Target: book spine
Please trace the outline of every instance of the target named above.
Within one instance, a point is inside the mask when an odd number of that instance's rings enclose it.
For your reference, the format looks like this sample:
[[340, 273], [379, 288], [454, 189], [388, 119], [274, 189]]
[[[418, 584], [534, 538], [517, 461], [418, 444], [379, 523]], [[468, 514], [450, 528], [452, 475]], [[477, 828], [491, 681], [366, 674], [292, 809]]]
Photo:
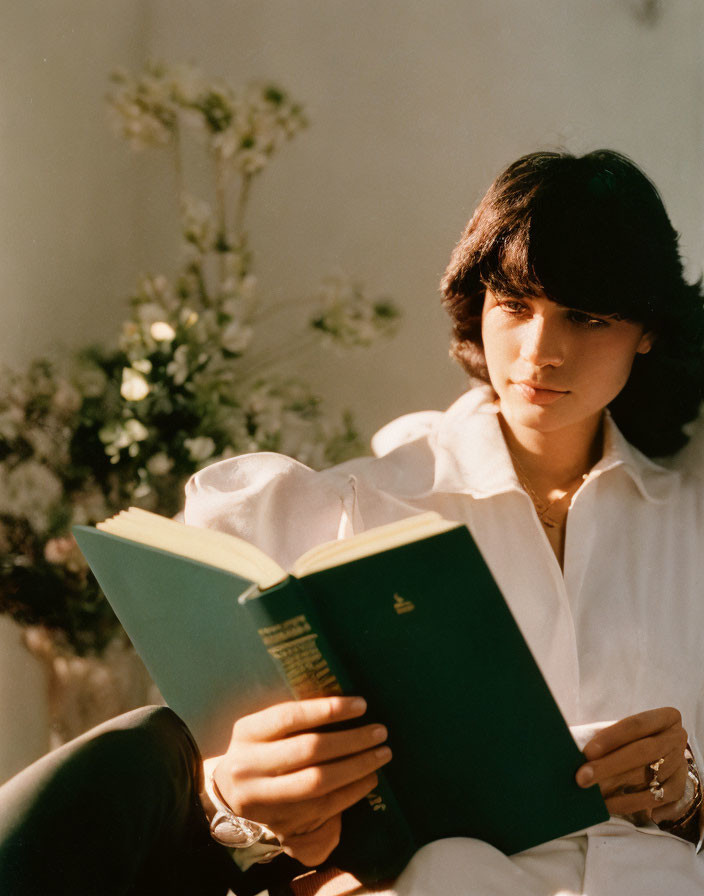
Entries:
[[[252, 616], [260, 638], [295, 699], [346, 694], [358, 696], [352, 678], [338, 659], [320, 624], [316, 613], [300, 581], [291, 577], [284, 583], [250, 597], [244, 604]], [[378, 786], [364, 799], [343, 813], [343, 828], [341, 841], [332, 858], [338, 866], [351, 872], [365, 885], [397, 876], [411, 858], [416, 848], [409, 826], [383, 773], [378, 771]], [[336, 727], [350, 727], [354, 722]]]

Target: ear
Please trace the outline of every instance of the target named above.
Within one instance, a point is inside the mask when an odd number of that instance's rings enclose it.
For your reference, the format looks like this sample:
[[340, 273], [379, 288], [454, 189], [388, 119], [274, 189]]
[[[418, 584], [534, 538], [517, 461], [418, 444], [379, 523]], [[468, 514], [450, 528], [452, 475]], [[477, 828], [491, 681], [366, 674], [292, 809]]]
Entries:
[[656, 338], [655, 334], [651, 331], [643, 333], [636, 349], [636, 352], [642, 354], [647, 354], [652, 348]]

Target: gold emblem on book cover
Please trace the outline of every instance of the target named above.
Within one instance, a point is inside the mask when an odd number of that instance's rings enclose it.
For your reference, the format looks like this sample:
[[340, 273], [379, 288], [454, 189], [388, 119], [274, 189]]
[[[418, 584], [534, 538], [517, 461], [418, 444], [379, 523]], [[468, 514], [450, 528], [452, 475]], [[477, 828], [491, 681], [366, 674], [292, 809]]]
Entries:
[[374, 792], [370, 792], [366, 798], [369, 804], [374, 812], [381, 811], [385, 811], [387, 807], [380, 795]]
[[395, 593], [394, 596], [394, 609], [397, 614], [409, 613], [415, 609], [415, 605], [411, 601], [407, 600], [400, 595]]

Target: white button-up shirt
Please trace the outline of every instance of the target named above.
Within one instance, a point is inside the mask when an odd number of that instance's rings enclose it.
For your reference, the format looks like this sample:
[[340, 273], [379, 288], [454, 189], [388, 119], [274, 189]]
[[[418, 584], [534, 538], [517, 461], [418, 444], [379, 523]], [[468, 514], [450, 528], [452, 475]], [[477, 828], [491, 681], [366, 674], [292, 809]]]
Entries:
[[[186, 523], [220, 528], [252, 541], [286, 567], [311, 546], [429, 509], [467, 525], [481, 550], [570, 726], [620, 719], [646, 709], [670, 705], [680, 709], [697, 764], [703, 770], [704, 714], [704, 484], [695, 473], [654, 463], [630, 445], [607, 414], [603, 455], [571, 500], [567, 522], [563, 573], [530, 499], [518, 480], [500, 428], [491, 388], [481, 386], [463, 395], [448, 411], [408, 415], [388, 425], [372, 440], [377, 457], [361, 458], [317, 474], [292, 459], [272, 454], [249, 455], [215, 464], [194, 476], [187, 489]], [[652, 826], [642, 830], [619, 818], [589, 830], [582, 888], [590, 895], [635, 893], [615, 871], [644, 863], [650, 872], [638, 878], [638, 894], [655, 893], [667, 886], [673, 894], [704, 893], [704, 857], [696, 856], [693, 848]], [[612, 890], [607, 881], [620, 879], [621, 890]]]

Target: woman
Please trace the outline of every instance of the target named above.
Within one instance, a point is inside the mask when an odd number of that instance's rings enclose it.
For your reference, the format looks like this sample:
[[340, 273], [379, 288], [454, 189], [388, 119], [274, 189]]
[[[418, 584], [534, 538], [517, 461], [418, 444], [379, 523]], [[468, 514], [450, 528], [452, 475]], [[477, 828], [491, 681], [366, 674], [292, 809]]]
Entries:
[[[680, 895], [704, 890], [704, 862], [695, 856], [701, 818], [699, 788], [687, 743], [701, 766], [704, 683], [700, 669], [702, 614], [701, 590], [704, 490], [693, 477], [656, 464], [646, 457], [674, 454], [687, 441], [682, 427], [696, 416], [702, 396], [704, 315], [699, 287], [685, 284], [674, 233], [655, 188], [633, 164], [615, 152], [599, 151], [580, 158], [554, 153], [531, 154], [510, 166], [490, 187], [457, 246], [443, 281], [444, 301], [454, 323], [453, 353], [470, 375], [487, 384], [466, 394], [445, 414], [402, 417], [377, 439], [393, 446], [379, 459], [360, 459], [319, 475], [277, 456], [255, 455], [216, 465], [195, 476], [188, 489], [187, 521], [242, 533], [286, 564], [313, 544], [429, 508], [469, 525], [570, 724], [598, 730], [584, 750], [589, 761], [576, 776], [580, 786], [600, 785], [613, 821], [510, 859], [475, 841], [441, 841], [422, 849], [393, 887], [398, 894], [519, 892], [654, 893], [668, 886]], [[277, 833], [287, 854], [317, 865], [337, 843], [341, 810], [374, 787], [374, 771], [389, 758], [374, 745], [386, 734], [374, 724], [333, 734], [307, 734], [314, 726], [359, 715], [349, 701], [332, 700], [278, 706], [237, 722], [229, 752], [213, 766], [216, 785], [235, 814], [265, 823]]]
[[[687, 441], [683, 427], [696, 416], [702, 396], [704, 314], [699, 288], [684, 283], [675, 235], [654, 187], [630, 161], [605, 150], [580, 158], [554, 153], [532, 154], [513, 164], [491, 185], [455, 250], [443, 283], [444, 302], [454, 322], [453, 354], [479, 383], [444, 413], [414, 414], [390, 424], [375, 439], [378, 457], [361, 459], [319, 474], [277, 455], [252, 455], [215, 465], [196, 475], [187, 489], [186, 521], [243, 534], [285, 565], [315, 544], [428, 509], [469, 525], [570, 725], [586, 740], [587, 763], [576, 774], [579, 786], [599, 785], [612, 815], [610, 822], [508, 858], [481, 841], [458, 838], [424, 846], [389, 890], [402, 896], [434, 894], [658, 894], [666, 887], [680, 896], [703, 892], [704, 864], [697, 854], [702, 801], [694, 764], [703, 767], [704, 717], [701, 674], [704, 489], [679, 459], [673, 471], [648, 457], [675, 454]], [[121, 841], [122, 859], [139, 845], [145, 857], [110, 892], [144, 892], [171, 867], [170, 885], [186, 879], [178, 862], [209, 870], [211, 893], [222, 892], [226, 878], [239, 893], [253, 893], [277, 877], [324, 862], [338, 842], [341, 812], [374, 788], [377, 770], [392, 760], [382, 720], [366, 719], [363, 699], [337, 697], [282, 704], [236, 721], [227, 754], [206, 761], [207, 793], [201, 798], [218, 840], [231, 842], [250, 819], [259, 843], [233, 852], [235, 863], [208, 838], [196, 795], [200, 788], [197, 754], [177, 721], [149, 716], [147, 728], [169, 727], [168, 736], [140, 735], [147, 763], [133, 747], [128, 762], [145, 768], [137, 787], [124, 784], [124, 745], [114, 749], [118, 784], [100, 790], [110, 812], [119, 804], [126, 818], [144, 806], [134, 791], [156, 780], [169, 799], [140, 826], [138, 837]], [[0, 864], [8, 854], [17, 868], [36, 845], [40, 797], [60, 774], [51, 768], [41, 776], [31, 771], [3, 804], [23, 819], [0, 837]], [[74, 763], [85, 780], [83, 749], [70, 749], [57, 768]], [[162, 774], [156, 744], [169, 746], [169, 775]], [[100, 752], [109, 734], [88, 739], [90, 755]], [[190, 818], [171, 836], [163, 818]], [[509, 744], [497, 744], [509, 763], [521, 763]], [[315, 730], [331, 721], [339, 724], [334, 733]], [[101, 761], [93, 759], [92, 774], [102, 780]], [[168, 856], [154, 871], [154, 854]], [[344, 722], [361, 719], [361, 727], [345, 728]]]

